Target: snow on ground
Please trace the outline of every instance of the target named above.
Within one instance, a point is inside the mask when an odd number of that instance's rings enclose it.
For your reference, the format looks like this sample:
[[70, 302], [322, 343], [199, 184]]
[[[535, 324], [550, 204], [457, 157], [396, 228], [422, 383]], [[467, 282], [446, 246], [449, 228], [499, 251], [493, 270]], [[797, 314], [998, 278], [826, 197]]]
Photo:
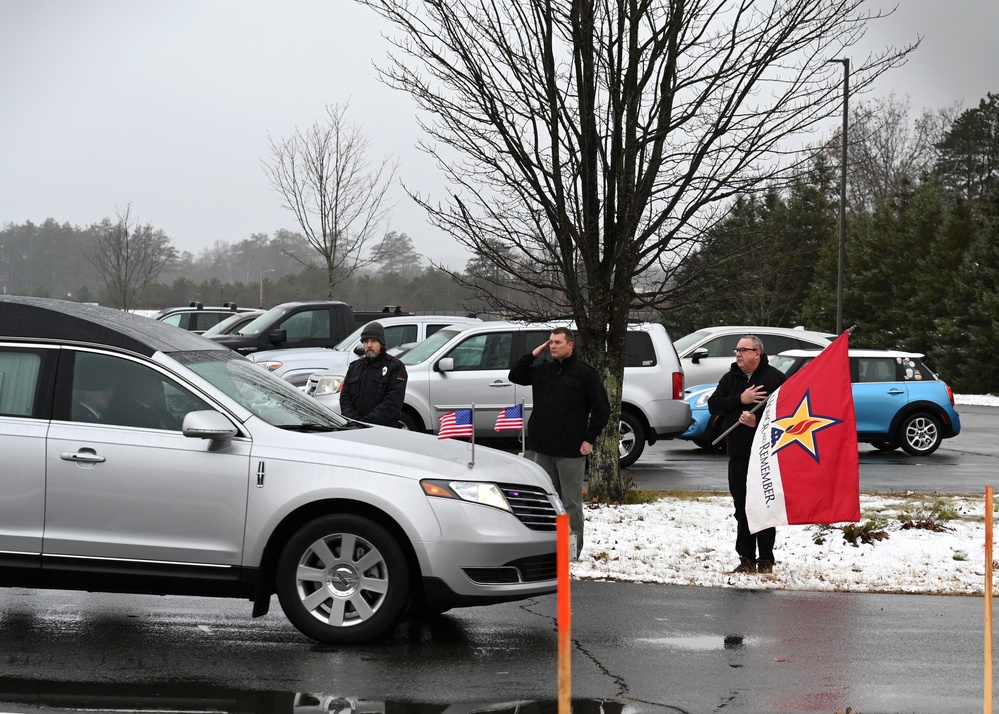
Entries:
[[[729, 495], [697, 494], [680, 497], [668, 497], [648, 505], [586, 505], [586, 539], [580, 559], [572, 564], [572, 574], [578, 578], [706, 586], [727, 586], [758, 589], [815, 590], [941, 594], [980, 594], [984, 592], [984, 497], [861, 496], [861, 525], [875, 518], [883, 519], [884, 539], [853, 545], [844, 537], [843, 524], [830, 528], [818, 526], [790, 526], [778, 528], [775, 554], [777, 562], [772, 575], [729, 573], [740, 562], [734, 550], [735, 524]], [[922, 522], [942, 504], [956, 512], [956, 519], [935, 521], [946, 530], [934, 531], [918, 528], [903, 529], [903, 520]]]
[[999, 397], [991, 395], [955, 395], [955, 403], [958, 407], [962, 405], [977, 406], [999, 406]]
[[[586, 539], [580, 559], [572, 564], [572, 575], [578, 578], [755, 589], [942, 594], [983, 594], [985, 587], [985, 548], [984, 497], [946, 497], [911, 494], [899, 496], [861, 495], [861, 526], [876, 519], [886, 538], [853, 544], [844, 537], [843, 525], [778, 527], [775, 554], [777, 561], [772, 575], [729, 573], [739, 562], [734, 550], [735, 524], [729, 495], [690, 494], [673, 496], [645, 505], [586, 504]], [[999, 406], [999, 398], [986, 395], [956, 396], [957, 405]], [[944, 529], [904, 528], [904, 522], [933, 522]]]

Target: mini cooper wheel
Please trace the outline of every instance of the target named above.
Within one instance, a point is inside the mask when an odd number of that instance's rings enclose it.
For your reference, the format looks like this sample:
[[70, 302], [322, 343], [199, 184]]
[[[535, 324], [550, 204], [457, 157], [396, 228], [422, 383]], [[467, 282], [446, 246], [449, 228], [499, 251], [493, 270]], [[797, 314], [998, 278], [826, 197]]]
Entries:
[[627, 412], [622, 411], [620, 419], [619, 446], [619, 468], [625, 468], [636, 462], [644, 451], [645, 443], [645, 434], [644, 429], [639, 419]]
[[899, 441], [902, 447], [908, 454], [916, 456], [933, 454], [942, 443], [942, 434], [940, 422], [933, 416], [927, 413], [915, 413], [904, 418], [899, 429]]
[[396, 622], [405, 609], [409, 593], [409, 567], [401, 548], [385, 528], [365, 518], [351, 515], [333, 515], [317, 519], [304, 526], [287, 542], [278, 562], [276, 590], [283, 610], [292, 624], [308, 637], [324, 643], [348, 644], [368, 641], [382, 634]]

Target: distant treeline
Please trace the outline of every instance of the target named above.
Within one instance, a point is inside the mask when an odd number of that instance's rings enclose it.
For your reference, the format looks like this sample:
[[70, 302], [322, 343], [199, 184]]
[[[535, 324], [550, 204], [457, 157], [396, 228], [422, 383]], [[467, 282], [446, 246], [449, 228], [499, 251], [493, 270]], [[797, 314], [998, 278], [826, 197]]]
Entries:
[[[158, 309], [200, 301], [206, 305], [233, 302], [246, 307], [268, 307], [291, 300], [326, 299], [327, 281], [323, 270], [310, 266], [315, 253], [301, 235], [281, 230], [272, 237], [260, 233], [235, 244], [218, 243], [195, 256], [187, 252], [177, 255], [160, 275], [158, 281], [143, 292], [140, 309]], [[82, 228], [50, 219], [39, 225], [29, 222], [19, 225], [8, 224], [0, 232], [0, 292], [58, 298], [89, 302], [107, 302], [101, 277], [89, 259], [98, 242], [99, 226]], [[338, 285], [336, 298], [362, 309], [379, 309], [385, 305], [400, 305], [407, 310], [464, 312], [471, 292], [457, 287], [446, 273], [420, 265], [419, 256], [414, 254], [413, 263], [387, 272], [378, 264]]]

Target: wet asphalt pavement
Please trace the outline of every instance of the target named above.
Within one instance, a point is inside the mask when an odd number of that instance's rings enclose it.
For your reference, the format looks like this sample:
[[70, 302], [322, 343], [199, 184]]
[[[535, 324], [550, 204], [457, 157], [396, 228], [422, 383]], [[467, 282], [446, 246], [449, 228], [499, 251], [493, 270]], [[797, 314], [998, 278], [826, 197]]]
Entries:
[[[379, 644], [339, 648], [319, 645], [302, 637], [275, 608], [265, 618], [249, 619], [249, 604], [223, 600], [0, 590], [0, 662], [0, 711], [198, 711], [277, 712], [363, 711], [420, 714], [450, 710], [513, 709], [554, 713], [557, 696], [557, 648], [555, 598], [456, 611], [425, 621], [407, 621]], [[964, 712], [981, 711], [983, 698], [983, 598], [786, 592], [573, 581], [572, 676], [575, 713], [596, 712], [842, 712]]]

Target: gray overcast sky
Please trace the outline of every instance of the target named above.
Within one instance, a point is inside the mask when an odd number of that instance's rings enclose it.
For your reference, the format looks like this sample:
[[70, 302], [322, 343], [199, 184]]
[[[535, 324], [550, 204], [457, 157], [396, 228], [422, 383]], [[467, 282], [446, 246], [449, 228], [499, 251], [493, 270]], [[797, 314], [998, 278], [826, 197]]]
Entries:
[[[268, 136], [282, 137], [323, 117], [326, 103], [350, 103], [349, 117], [371, 138], [371, 159], [392, 155], [400, 159], [399, 178], [409, 186], [443, 200], [445, 186], [432, 162], [412, 147], [418, 133], [411, 100], [376, 81], [372, 61], [381, 61], [389, 47], [379, 33], [386, 28], [372, 11], [345, 0], [0, 0], [0, 225], [52, 219], [82, 226], [100, 221], [131, 200], [135, 216], [164, 230], [180, 249], [196, 253], [218, 240], [234, 243], [255, 234], [298, 228], [263, 174], [261, 162], [269, 157]], [[895, 16], [872, 24], [863, 51], [926, 38], [906, 66], [882, 77], [875, 92], [910, 96], [913, 115], [960, 101], [969, 109], [990, 91], [997, 92], [999, 2], [992, 0], [900, 0]], [[461, 267], [465, 260], [399, 189], [391, 228], [409, 234], [421, 254]], [[893, 7], [892, 1], [876, 0], [871, 7]]]

